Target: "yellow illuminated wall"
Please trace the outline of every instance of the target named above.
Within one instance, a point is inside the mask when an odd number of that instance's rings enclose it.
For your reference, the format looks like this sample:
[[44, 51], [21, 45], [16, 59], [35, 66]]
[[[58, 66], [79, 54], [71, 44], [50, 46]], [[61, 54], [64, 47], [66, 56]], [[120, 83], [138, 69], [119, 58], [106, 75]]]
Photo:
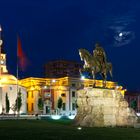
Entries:
[[[27, 101], [28, 109], [28, 113], [30, 114], [39, 112], [38, 111], [38, 100], [39, 94], [44, 87], [48, 88], [49, 86], [51, 94], [53, 93], [54, 107], [55, 108], [57, 108], [57, 102], [59, 97], [62, 97], [63, 101], [63, 103], [66, 103], [66, 108], [72, 110], [72, 103], [74, 103], [76, 98], [77, 97], [72, 97], [72, 91], [75, 91], [76, 94], [77, 89], [81, 88], [82, 84], [85, 87], [91, 87], [95, 82], [96, 87], [102, 88], [103, 86], [103, 82], [102, 80], [98, 80], [86, 79], [82, 80], [79, 78], [66, 77], [60, 78], [56, 78], [54, 83], [53, 81], [52, 83], [53, 78], [37, 78], [29, 77], [31, 78], [26, 78], [19, 81], [19, 84], [23, 86], [27, 89], [28, 93]], [[116, 87], [124, 94], [125, 91], [121, 88], [123, 87], [117, 85], [117, 83], [111, 81], [107, 81], [106, 83], [106, 87], [110, 89], [116, 89]]]

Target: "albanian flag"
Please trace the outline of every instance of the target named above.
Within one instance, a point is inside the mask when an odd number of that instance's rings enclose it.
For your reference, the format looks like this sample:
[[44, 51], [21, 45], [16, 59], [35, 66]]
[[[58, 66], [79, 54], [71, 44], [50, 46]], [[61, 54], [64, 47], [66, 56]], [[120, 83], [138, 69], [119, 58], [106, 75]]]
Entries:
[[18, 59], [17, 57], [18, 61], [17, 59], [19, 67], [23, 72], [26, 68], [27, 64], [27, 59], [23, 51], [20, 38], [19, 37], [18, 35], [17, 40], [17, 55]]

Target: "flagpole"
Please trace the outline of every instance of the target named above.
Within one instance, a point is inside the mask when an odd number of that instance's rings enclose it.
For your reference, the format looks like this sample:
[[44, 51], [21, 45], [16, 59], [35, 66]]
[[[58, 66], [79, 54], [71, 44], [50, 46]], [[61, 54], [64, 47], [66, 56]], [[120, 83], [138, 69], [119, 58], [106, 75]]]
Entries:
[[21, 46], [21, 42], [19, 36], [17, 36], [17, 106], [20, 105], [18, 109], [18, 115], [19, 117], [19, 113], [21, 105], [18, 103], [20, 95], [19, 94], [19, 84], [18, 86], [19, 82], [18, 79], [19, 81], [19, 68], [21, 68], [22, 72], [24, 67], [25, 69], [25, 62], [26, 64], [25, 60], [25, 56]]

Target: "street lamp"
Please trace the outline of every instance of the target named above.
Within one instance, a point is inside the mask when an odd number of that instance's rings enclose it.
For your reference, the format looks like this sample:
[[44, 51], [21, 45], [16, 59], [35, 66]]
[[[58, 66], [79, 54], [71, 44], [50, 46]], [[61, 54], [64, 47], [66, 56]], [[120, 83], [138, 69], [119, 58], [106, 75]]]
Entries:
[[57, 81], [54, 79], [53, 78], [51, 82], [54, 83]]
[[81, 80], [84, 80], [85, 78], [85, 76], [83, 74], [81, 77]]

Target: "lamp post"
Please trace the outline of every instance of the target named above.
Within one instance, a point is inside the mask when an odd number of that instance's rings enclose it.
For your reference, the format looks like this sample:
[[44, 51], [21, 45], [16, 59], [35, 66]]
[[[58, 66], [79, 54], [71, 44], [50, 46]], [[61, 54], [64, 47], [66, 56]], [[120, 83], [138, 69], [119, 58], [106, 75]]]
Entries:
[[81, 77], [81, 80], [84, 80], [85, 78], [85, 76], [83, 74]]

